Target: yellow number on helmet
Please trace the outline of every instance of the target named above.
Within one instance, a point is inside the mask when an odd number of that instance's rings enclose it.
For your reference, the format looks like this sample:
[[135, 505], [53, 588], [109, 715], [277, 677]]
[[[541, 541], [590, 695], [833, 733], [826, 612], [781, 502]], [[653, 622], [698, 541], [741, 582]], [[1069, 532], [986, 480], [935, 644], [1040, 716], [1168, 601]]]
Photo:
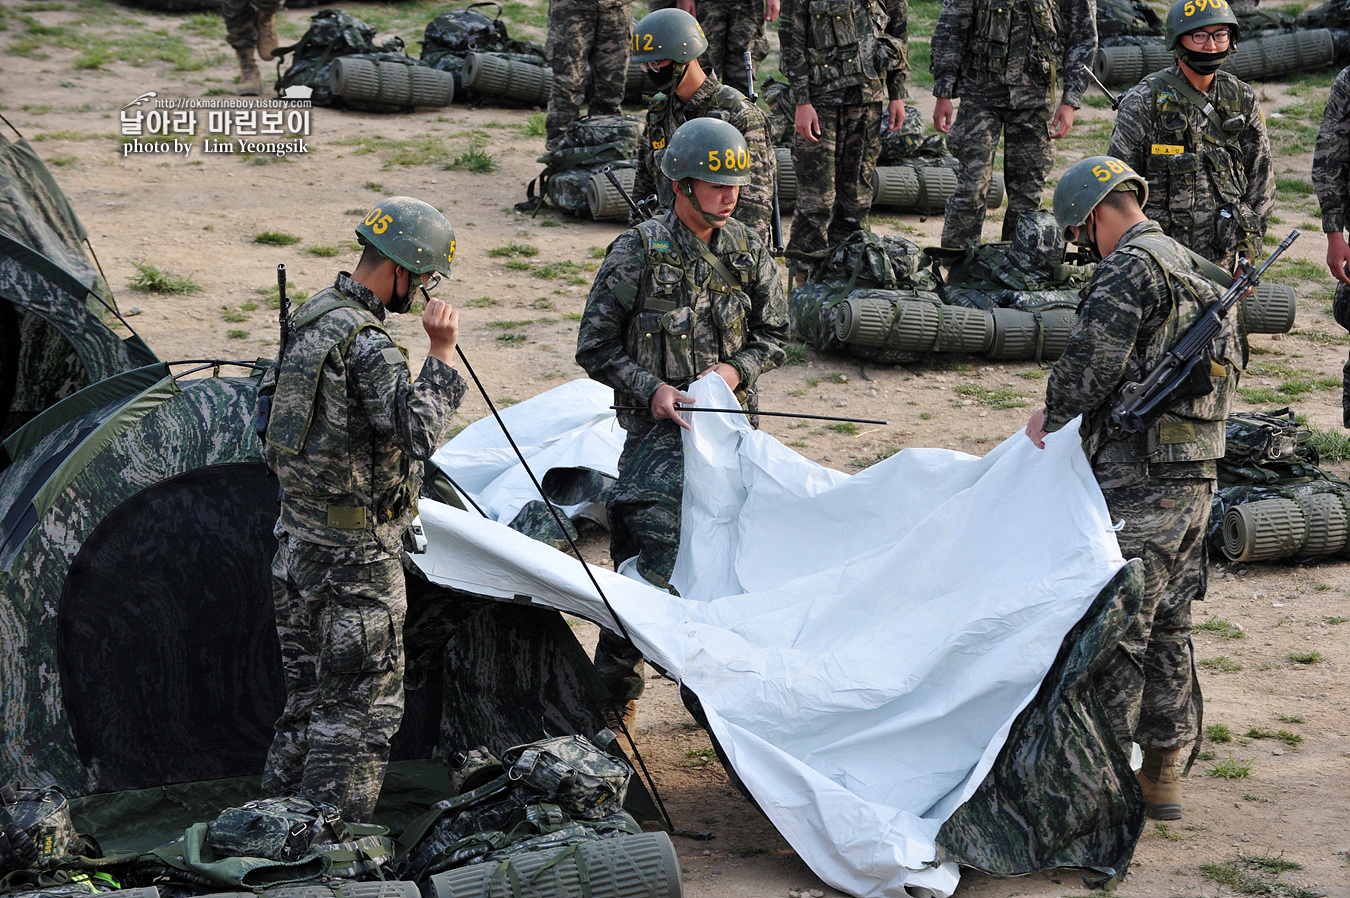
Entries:
[[374, 223], [382, 213], [382, 207], [378, 207], [371, 211], [364, 221], [364, 224], [368, 226], [373, 225]]
[[725, 167], [729, 169], [734, 169], [736, 166], [735, 153], [733, 149], [728, 148], [724, 151], [725, 163]]
[[1195, 12], [1195, 6], [1194, 2], [1187, 2], [1184, 8], [1184, 13], [1185, 17], [1191, 17]]
[[449, 251], [447, 257], [447, 262], [452, 264], [455, 255], [456, 247], [456, 241], [452, 239], [449, 246]]
[[708, 169], [711, 171], [718, 171], [722, 168], [721, 161], [716, 150], [709, 150], [708, 153], [709, 158], [708, 163]]
[[653, 50], [653, 36], [649, 33], [644, 36], [645, 40], [643, 49], [649, 51]]
[[373, 231], [378, 234], [383, 234], [392, 222], [392, 216], [384, 215], [371, 225]]
[[1093, 173], [1099, 181], [1104, 182], [1109, 181], [1112, 173], [1106, 168], [1100, 165], [1097, 165], [1092, 170]]
[[749, 159], [748, 158], [748, 152], [744, 149], [738, 149], [736, 153], [737, 164], [737, 168], [743, 170], [748, 168]]

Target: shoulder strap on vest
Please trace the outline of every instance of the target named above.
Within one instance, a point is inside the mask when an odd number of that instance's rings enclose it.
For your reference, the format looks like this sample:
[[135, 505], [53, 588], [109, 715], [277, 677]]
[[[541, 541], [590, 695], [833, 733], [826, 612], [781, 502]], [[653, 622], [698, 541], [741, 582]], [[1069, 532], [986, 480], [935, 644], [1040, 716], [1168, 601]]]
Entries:
[[1223, 116], [1208, 99], [1205, 95], [1196, 90], [1187, 80], [1178, 76], [1170, 70], [1165, 70], [1153, 76], [1169, 85], [1181, 96], [1201, 111], [1215, 128], [1218, 133], [1223, 133]]

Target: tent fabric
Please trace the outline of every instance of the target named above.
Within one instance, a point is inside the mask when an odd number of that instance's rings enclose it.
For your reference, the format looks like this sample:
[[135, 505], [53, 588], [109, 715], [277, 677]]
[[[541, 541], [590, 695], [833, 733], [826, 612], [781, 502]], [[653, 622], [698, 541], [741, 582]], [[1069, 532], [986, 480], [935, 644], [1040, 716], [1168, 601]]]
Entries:
[[[1018, 433], [983, 458], [937, 449], [908, 449], [851, 477], [809, 462], [733, 415], [694, 415], [685, 439], [686, 484], [675, 596], [607, 571], [594, 571], [613, 607], [642, 653], [696, 693], [720, 745], [760, 807], [822, 880], [855, 896], [898, 895], [919, 887], [946, 896], [957, 886], [956, 864], [939, 860], [938, 836], [944, 822], [975, 795], [996, 764], [1019, 714], [1036, 698], [1070, 631], [1090, 612], [1129, 606], [1129, 584], [1096, 603], [1123, 565], [1102, 497], [1071, 426], [1050, 437], [1043, 452]], [[427, 502], [421, 510], [431, 550], [417, 561], [432, 581], [502, 597], [518, 593], [615, 628], [578, 562], [485, 519]], [[1133, 848], [1116, 831], [1095, 856], [1066, 849], [1050, 859], [1123, 870]], [[702, 405], [726, 407], [735, 400], [720, 378], [706, 378], [690, 388]], [[1118, 772], [1124, 751], [1095, 738], [1071, 742]], [[1097, 817], [1142, 824], [1142, 814], [1116, 807]], [[550, 407], [550, 392], [513, 408]], [[1110, 641], [1111, 629], [1091, 620], [1088, 628]], [[1009, 808], [986, 803], [989, 814]], [[1082, 678], [1082, 659], [1070, 671]]]

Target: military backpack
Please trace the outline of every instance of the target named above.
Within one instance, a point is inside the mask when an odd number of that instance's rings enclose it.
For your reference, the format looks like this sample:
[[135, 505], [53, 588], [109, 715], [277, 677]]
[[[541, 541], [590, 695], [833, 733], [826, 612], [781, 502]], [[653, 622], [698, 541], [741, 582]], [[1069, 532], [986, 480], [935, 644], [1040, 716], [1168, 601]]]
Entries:
[[642, 135], [642, 121], [634, 116], [624, 115], [587, 116], [569, 125], [559, 146], [539, 157], [537, 161], [545, 165], [544, 171], [527, 187], [527, 202], [521, 205], [521, 210], [536, 210], [542, 199], [572, 215], [589, 216], [590, 208], [586, 194], [587, 183], [607, 165], [615, 169], [635, 169]]
[[[486, 0], [473, 3], [463, 9], [448, 11], [437, 16], [425, 27], [420, 60], [429, 66], [452, 74], [455, 82], [454, 92], [457, 101], [474, 103], [482, 98], [464, 84], [464, 72], [469, 53], [487, 53], [512, 61], [547, 67], [545, 48], [540, 44], [510, 38], [505, 24], [501, 20], [502, 6], [498, 3]], [[508, 96], [494, 96], [493, 105], [522, 106], [529, 104], [515, 102]], [[496, 15], [490, 18], [478, 9], [495, 6]]]
[[314, 14], [309, 28], [296, 44], [278, 49], [275, 54], [278, 59], [278, 71], [286, 54], [291, 55], [291, 64], [275, 83], [276, 92], [280, 95], [289, 87], [295, 85], [308, 86], [313, 90], [309, 100], [316, 106], [366, 108], [363, 104], [355, 103], [333, 94], [329, 85], [329, 78], [334, 60], [347, 57], [421, 65], [419, 61], [406, 56], [402, 39], [393, 36], [377, 45], [373, 42], [378, 29], [341, 10], [325, 9]]

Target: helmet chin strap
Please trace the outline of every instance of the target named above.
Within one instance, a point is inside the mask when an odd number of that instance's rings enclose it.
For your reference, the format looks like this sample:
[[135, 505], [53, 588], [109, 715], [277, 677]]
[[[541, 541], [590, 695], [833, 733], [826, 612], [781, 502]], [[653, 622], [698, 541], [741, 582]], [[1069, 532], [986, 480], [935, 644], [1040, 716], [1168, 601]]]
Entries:
[[682, 191], [693, 207], [704, 219], [707, 223], [715, 227], [723, 225], [729, 220], [729, 216], [721, 216], [710, 213], [702, 209], [695, 195], [692, 184], [692, 179], [685, 178], [679, 182]]

